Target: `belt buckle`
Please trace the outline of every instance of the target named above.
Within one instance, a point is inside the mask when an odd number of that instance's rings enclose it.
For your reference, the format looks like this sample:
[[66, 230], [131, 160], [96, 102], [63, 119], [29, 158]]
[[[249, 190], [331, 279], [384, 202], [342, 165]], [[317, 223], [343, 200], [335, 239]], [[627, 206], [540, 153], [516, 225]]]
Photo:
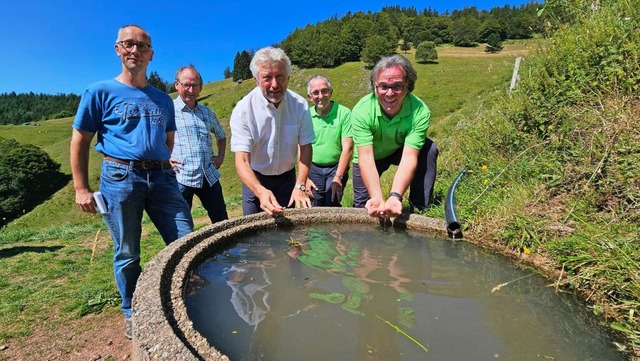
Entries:
[[155, 161], [154, 161], [144, 160], [146, 161], [141, 161], [140, 166], [143, 170], [151, 170], [155, 168]]

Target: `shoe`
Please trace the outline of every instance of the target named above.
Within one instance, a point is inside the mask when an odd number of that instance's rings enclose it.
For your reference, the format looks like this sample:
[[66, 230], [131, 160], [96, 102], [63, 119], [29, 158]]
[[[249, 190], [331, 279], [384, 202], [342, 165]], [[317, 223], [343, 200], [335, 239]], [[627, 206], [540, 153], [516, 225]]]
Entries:
[[130, 318], [125, 318], [125, 331], [124, 335], [126, 339], [131, 340], [132, 338], [132, 319]]

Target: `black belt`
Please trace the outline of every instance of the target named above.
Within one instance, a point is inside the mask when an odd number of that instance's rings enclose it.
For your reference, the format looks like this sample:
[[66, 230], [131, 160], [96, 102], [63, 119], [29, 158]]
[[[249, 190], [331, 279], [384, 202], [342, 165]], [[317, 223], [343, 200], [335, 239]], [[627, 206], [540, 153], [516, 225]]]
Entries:
[[317, 167], [325, 168], [334, 167], [338, 165], [338, 163], [326, 165], [319, 164], [317, 163], [313, 163], [313, 162], [311, 163]]
[[104, 159], [106, 160], [125, 165], [129, 165], [133, 164], [133, 169], [154, 170], [158, 170], [167, 169], [172, 167], [171, 163], [167, 160], [163, 161], [157, 161], [151, 160], [137, 161], [123, 160], [115, 158], [109, 156], [105, 156]]
[[292, 172], [295, 172], [295, 168], [292, 168], [292, 169], [283, 173], [275, 175], [266, 175], [252, 169], [252, 170], [256, 176], [268, 178], [274, 178], [283, 176], [288, 175]]

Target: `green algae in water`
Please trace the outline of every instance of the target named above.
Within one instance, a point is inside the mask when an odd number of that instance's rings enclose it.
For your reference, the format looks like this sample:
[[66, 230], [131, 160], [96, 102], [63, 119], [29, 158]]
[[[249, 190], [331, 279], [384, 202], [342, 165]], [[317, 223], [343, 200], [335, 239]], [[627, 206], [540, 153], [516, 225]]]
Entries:
[[311, 298], [321, 300], [329, 303], [336, 304], [342, 304], [344, 301], [346, 297], [344, 294], [333, 292], [335, 293], [324, 294], [314, 293], [310, 293], [309, 296]]

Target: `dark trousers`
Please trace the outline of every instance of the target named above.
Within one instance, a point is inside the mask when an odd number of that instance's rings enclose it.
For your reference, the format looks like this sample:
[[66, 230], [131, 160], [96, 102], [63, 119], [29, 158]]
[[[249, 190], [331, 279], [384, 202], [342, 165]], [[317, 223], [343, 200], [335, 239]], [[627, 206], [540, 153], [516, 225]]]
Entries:
[[[426, 138], [425, 143], [420, 151], [416, 168], [413, 179], [410, 185], [410, 191], [409, 200], [412, 207], [419, 210], [425, 210], [431, 200], [436, 175], [438, 151], [436, 144], [431, 139]], [[363, 208], [370, 197], [362, 179], [360, 169], [357, 163], [353, 163], [353, 172], [354, 207]], [[383, 159], [375, 160], [377, 171], [380, 176], [392, 165], [398, 165], [402, 157], [403, 148], [401, 147], [393, 154]]]
[[[258, 172], [254, 171], [254, 173], [261, 184], [263, 186], [272, 192], [280, 206], [286, 207], [288, 204], [296, 182], [295, 168], [279, 175], [264, 175]], [[242, 203], [243, 215], [248, 215], [262, 212], [259, 199], [247, 186], [243, 184], [242, 189]]]
[[179, 183], [178, 184], [181, 193], [191, 209], [194, 195], [198, 196], [212, 223], [214, 223], [228, 219], [228, 216], [224, 199], [222, 187], [219, 181], [210, 186], [206, 180], [202, 188], [189, 187]]
[[[330, 186], [336, 174], [337, 170], [338, 164], [330, 166], [319, 166], [312, 163], [309, 174], [309, 179], [317, 186], [317, 190], [312, 190], [313, 197], [312, 202], [312, 206], [327, 206], [340, 207], [342, 198], [337, 196], [335, 200], [332, 200], [333, 196], [333, 192]], [[345, 172], [342, 182], [343, 188], [345, 187], [348, 179], [348, 168]]]

